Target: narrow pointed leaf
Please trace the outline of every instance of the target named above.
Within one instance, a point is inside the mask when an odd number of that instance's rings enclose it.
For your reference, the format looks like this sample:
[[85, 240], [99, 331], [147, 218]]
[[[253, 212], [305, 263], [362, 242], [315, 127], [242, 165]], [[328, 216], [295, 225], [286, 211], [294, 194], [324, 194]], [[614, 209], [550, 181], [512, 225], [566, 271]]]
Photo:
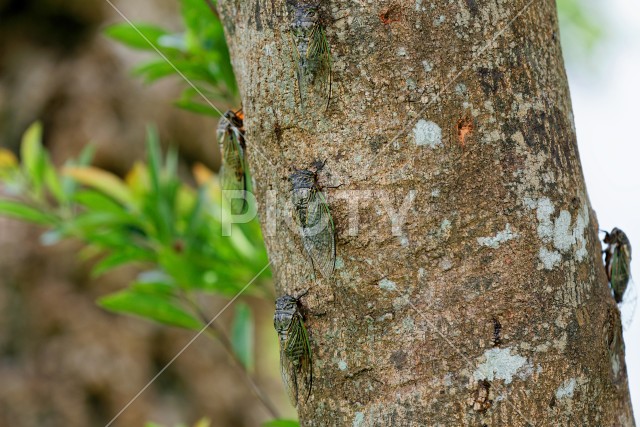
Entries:
[[173, 302], [171, 299], [155, 294], [150, 294], [126, 290], [115, 294], [112, 294], [102, 298], [98, 301], [99, 305], [108, 310], [121, 313], [129, 314], [144, 318], [168, 325], [194, 330], [198, 330], [201, 326], [200, 322]]
[[8, 200], [0, 200], [0, 215], [6, 216], [34, 223], [45, 225], [50, 225], [55, 223], [55, 217], [49, 214], [32, 207], [26, 205], [22, 203]]
[[236, 354], [247, 370], [250, 372], [254, 369], [254, 325], [252, 312], [250, 307], [245, 304], [238, 304], [235, 313], [234, 321], [232, 325], [231, 338], [233, 349]]
[[135, 205], [134, 198], [129, 188], [125, 185], [123, 181], [115, 175], [100, 169], [92, 167], [65, 167], [64, 174], [71, 177], [82, 184], [100, 191], [117, 201], [125, 205]]

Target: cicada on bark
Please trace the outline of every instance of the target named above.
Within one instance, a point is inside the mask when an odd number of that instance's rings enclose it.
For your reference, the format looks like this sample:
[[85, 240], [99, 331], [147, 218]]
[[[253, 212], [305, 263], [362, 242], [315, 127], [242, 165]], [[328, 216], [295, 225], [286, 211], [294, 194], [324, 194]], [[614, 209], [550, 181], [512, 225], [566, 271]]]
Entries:
[[236, 215], [243, 213], [246, 208], [247, 203], [246, 198], [248, 175], [245, 153], [246, 147], [245, 143], [243, 122], [244, 116], [241, 110], [237, 112], [230, 110], [224, 114], [219, 123], [217, 132], [217, 136], [222, 152], [222, 167], [220, 173], [223, 193], [229, 202], [231, 212]]
[[308, 333], [304, 323], [304, 318], [300, 306], [300, 296], [296, 298], [286, 294], [276, 300], [276, 309], [274, 315], [274, 326], [279, 338], [280, 354], [280, 365], [283, 382], [291, 401], [294, 406], [302, 399], [307, 400], [311, 392], [312, 380], [312, 352]]
[[610, 233], [606, 232], [603, 241], [609, 246], [604, 250], [605, 258], [605, 265], [609, 282], [613, 291], [615, 300], [618, 303], [622, 302], [624, 294], [627, 288], [631, 275], [630, 265], [631, 259], [631, 246], [628, 238], [624, 232], [618, 228], [614, 228]]
[[298, 88], [301, 104], [304, 108], [305, 97], [310, 93], [311, 86], [317, 86], [319, 91], [326, 98], [325, 109], [328, 108], [331, 97], [332, 79], [332, 66], [330, 45], [327, 38], [325, 26], [326, 19], [322, 17], [320, 7], [315, 3], [309, 3], [298, 0], [289, 0], [287, 3], [292, 37], [296, 56]]
[[332, 276], [334, 270], [336, 253], [335, 242], [335, 229], [330, 210], [323, 193], [317, 182], [317, 172], [323, 165], [316, 167], [316, 171], [304, 169], [294, 171], [289, 178], [291, 186], [294, 215], [299, 227], [303, 245], [311, 261], [314, 271], [320, 271], [324, 277], [328, 278]]

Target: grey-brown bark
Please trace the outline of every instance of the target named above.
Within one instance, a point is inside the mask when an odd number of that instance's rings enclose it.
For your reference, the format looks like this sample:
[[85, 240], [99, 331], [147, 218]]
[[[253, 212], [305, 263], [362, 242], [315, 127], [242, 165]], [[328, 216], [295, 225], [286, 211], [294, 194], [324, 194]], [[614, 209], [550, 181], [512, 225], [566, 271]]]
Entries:
[[[289, 26], [283, 0], [226, 0], [219, 3], [244, 101], [249, 155], [263, 222], [274, 214], [267, 205], [273, 191], [286, 198], [290, 167], [303, 168], [316, 159], [327, 160], [320, 182], [341, 187], [327, 191], [337, 228], [338, 262], [333, 280], [315, 279], [297, 234], [279, 217], [275, 235], [267, 224], [264, 230], [280, 294], [311, 288], [304, 301], [315, 356], [313, 393], [309, 401], [299, 406], [302, 425], [510, 425], [633, 425], [628, 391], [618, 310], [609, 294], [600, 256], [596, 217], [591, 210], [580, 167], [567, 84], [560, 48], [554, 1], [369, 2], [340, 0], [323, 3], [333, 58], [333, 97], [329, 110], [299, 108]], [[400, 232], [393, 233], [388, 208], [398, 209], [406, 201], [410, 207]], [[350, 226], [345, 190], [351, 199], [361, 196], [358, 234]]]

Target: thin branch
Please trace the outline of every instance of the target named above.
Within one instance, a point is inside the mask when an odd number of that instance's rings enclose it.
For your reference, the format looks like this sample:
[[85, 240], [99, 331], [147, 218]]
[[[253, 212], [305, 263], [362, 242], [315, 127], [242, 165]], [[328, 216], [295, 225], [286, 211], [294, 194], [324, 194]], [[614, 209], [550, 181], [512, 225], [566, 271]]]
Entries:
[[220, 17], [214, 4], [212, 0], [204, 0], [207, 5], [219, 21], [220, 19]]
[[208, 325], [208, 329], [209, 335], [218, 340], [231, 358], [247, 384], [254, 394], [266, 408], [273, 418], [280, 419], [280, 415], [274, 404], [256, 383], [234, 351], [231, 341], [225, 334], [223, 329], [218, 326], [215, 322], [211, 322], [196, 303], [190, 298], [183, 293], [184, 298], [189, 304], [203, 323]]

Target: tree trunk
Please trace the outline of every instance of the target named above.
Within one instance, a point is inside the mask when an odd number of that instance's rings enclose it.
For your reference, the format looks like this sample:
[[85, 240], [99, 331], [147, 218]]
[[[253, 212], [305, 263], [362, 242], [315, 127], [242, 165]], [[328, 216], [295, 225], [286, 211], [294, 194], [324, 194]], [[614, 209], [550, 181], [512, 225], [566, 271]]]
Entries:
[[[629, 397], [619, 314], [608, 288], [601, 258], [596, 216], [591, 209], [581, 169], [560, 42], [554, 1], [457, 0], [452, 2], [339, 0], [321, 3], [333, 60], [333, 93], [328, 111], [319, 102], [303, 110], [300, 105], [290, 23], [283, 0], [220, 0], [219, 5], [242, 94], [249, 158], [261, 217], [279, 294], [311, 291], [302, 299], [314, 355], [314, 379], [311, 397], [298, 406], [302, 426], [537, 425], [634, 426]], [[293, 168], [306, 168], [315, 160], [327, 161], [319, 177], [326, 190], [336, 227], [337, 261], [333, 278], [315, 277], [299, 235], [280, 214], [274, 224], [273, 194], [284, 200], [291, 194], [287, 178]]]

